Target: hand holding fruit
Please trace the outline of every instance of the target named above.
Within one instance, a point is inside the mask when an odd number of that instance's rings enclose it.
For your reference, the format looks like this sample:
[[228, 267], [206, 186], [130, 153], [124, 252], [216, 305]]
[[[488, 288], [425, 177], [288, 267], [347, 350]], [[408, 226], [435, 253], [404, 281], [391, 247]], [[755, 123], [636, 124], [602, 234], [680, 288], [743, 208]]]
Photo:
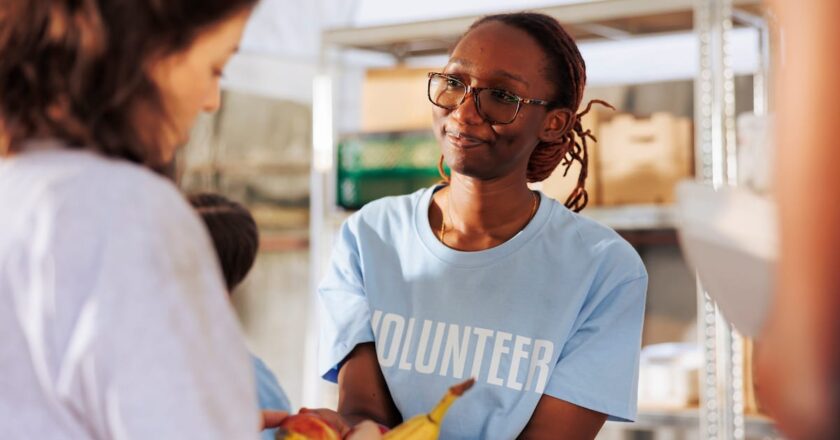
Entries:
[[474, 378], [452, 387], [434, 409], [430, 413], [419, 415], [407, 421], [390, 431], [372, 422], [363, 422], [350, 430], [341, 416], [334, 411], [325, 409], [313, 410], [304, 409], [298, 414], [289, 416], [282, 420], [276, 436], [276, 440], [401, 440], [438, 440], [442, 420], [446, 412], [454, 401], [474, 385]]
[[275, 428], [279, 427], [283, 420], [289, 416], [288, 412], [279, 410], [261, 410], [261, 430]]
[[350, 429], [339, 414], [334, 411], [326, 409], [320, 409], [312, 410], [304, 408], [297, 414], [288, 416], [281, 421], [275, 438], [278, 440], [341, 440]]

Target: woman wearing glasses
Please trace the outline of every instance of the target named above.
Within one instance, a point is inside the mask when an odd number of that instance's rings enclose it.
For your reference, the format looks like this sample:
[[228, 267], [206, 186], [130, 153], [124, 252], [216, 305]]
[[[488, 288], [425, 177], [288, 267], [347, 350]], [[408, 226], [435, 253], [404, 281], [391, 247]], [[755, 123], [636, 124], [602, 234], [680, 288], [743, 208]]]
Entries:
[[[585, 66], [574, 42], [554, 19], [540, 14], [520, 13], [485, 17], [474, 24], [457, 43], [443, 72], [429, 74], [428, 93], [434, 109], [434, 129], [451, 172], [443, 184], [407, 196], [388, 198], [369, 204], [343, 224], [329, 271], [318, 292], [325, 307], [321, 365], [323, 377], [338, 382], [340, 390], [339, 412], [352, 421], [368, 417], [388, 426], [430, 409], [447, 386], [473, 376], [477, 386], [453, 407], [443, 424], [442, 438], [593, 438], [607, 419], [631, 420], [635, 417], [637, 372], [647, 275], [637, 253], [613, 231], [574, 213], [586, 206], [587, 134], [581, 130], [579, 109], [585, 82]], [[558, 165], [566, 167], [579, 160], [583, 171], [565, 206], [528, 188], [527, 184], [545, 179]]]

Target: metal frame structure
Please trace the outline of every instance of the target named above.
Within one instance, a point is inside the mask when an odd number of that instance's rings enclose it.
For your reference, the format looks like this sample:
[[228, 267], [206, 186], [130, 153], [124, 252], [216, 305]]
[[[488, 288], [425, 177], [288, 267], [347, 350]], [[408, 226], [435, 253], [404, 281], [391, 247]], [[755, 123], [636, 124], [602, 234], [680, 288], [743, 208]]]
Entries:
[[[729, 34], [732, 28], [732, 0], [699, 0], [695, 7], [695, 29], [700, 45], [700, 73], [695, 85], [695, 110], [696, 132], [695, 148], [698, 179], [717, 187], [737, 183], [737, 165], [735, 151], [734, 79], [729, 58]], [[698, 329], [705, 362], [701, 377], [701, 408], [700, 427], [701, 437], [711, 440], [741, 440], [745, 437], [743, 403], [743, 354], [739, 336], [724, 319], [717, 307], [698, 281]]]
[[[735, 19], [757, 29], [759, 33], [760, 66], [754, 77], [754, 112], [763, 116], [769, 109], [770, 55], [770, 33], [766, 18], [747, 12], [733, 10], [733, 0], [698, 0], [695, 7], [695, 29], [700, 45], [700, 72], [695, 84], [695, 109], [696, 132], [695, 148], [698, 179], [715, 187], [737, 185], [737, 167], [734, 75], [731, 66], [729, 38]], [[698, 327], [705, 363], [701, 376], [701, 404], [700, 431], [703, 438], [714, 440], [742, 440], [746, 437], [744, 382], [744, 362], [745, 356], [743, 338], [725, 319], [698, 280], [697, 289]]]

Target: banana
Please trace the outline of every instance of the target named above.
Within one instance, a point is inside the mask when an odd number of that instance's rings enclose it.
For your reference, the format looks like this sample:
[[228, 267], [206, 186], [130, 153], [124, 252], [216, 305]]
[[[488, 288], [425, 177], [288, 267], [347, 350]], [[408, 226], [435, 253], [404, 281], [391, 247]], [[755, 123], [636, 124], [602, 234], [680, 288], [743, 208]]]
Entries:
[[299, 433], [295, 432], [289, 431], [281, 427], [276, 430], [275, 436], [275, 440], [309, 440], [309, 437]]
[[383, 436], [383, 440], [435, 440], [439, 438], [441, 423], [447, 411], [454, 401], [475, 384], [475, 379], [470, 379], [465, 382], [451, 387], [443, 398], [430, 413], [416, 416], [394, 428]]

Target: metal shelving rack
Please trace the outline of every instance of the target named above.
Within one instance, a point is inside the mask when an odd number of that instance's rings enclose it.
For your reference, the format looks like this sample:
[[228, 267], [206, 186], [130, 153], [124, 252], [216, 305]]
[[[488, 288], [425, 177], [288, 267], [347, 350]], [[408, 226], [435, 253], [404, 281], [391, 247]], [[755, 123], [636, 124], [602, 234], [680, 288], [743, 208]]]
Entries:
[[[698, 179], [716, 188], [737, 185], [737, 162], [735, 120], [735, 98], [734, 75], [731, 67], [730, 34], [736, 19], [759, 30], [760, 66], [754, 77], [754, 113], [766, 114], [769, 108], [769, 84], [770, 72], [769, 29], [766, 18], [758, 14], [734, 10], [734, 0], [698, 0], [695, 6], [695, 28], [700, 44], [700, 72], [695, 84], [695, 116], [696, 130], [695, 149]], [[705, 366], [702, 373], [700, 432], [703, 438], [718, 440], [742, 440], [747, 436], [748, 424], [744, 412], [745, 405], [744, 386], [744, 361], [745, 355], [742, 336], [725, 320], [717, 306], [698, 281], [697, 286], [699, 339], [704, 350]]]
[[[578, 3], [535, 9], [559, 19], [578, 41], [629, 37], [679, 31], [694, 31], [700, 43], [700, 70], [695, 81], [695, 158], [697, 179], [718, 186], [732, 184], [736, 182], [734, 77], [728, 56], [730, 31], [737, 25], [756, 27], [760, 32], [761, 69], [754, 76], [755, 112], [767, 112], [769, 68], [766, 21], [762, 18], [761, 0], [592, 0]], [[333, 114], [336, 103], [335, 79], [341, 74], [340, 54], [348, 48], [386, 54], [399, 61], [418, 56], [445, 54], [451, 45], [479, 15], [385, 26], [328, 30], [323, 33], [320, 72], [314, 83], [313, 118], [313, 167], [311, 177], [311, 278], [313, 295], [328, 258], [335, 231], [348, 213], [337, 207], [335, 201], [335, 141], [337, 136]], [[768, 419], [744, 416], [744, 400], [742, 382], [743, 350], [740, 337], [723, 318], [716, 306], [698, 283], [698, 316], [699, 340], [704, 349], [705, 367], [701, 375], [701, 411], [640, 414], [640, 425], [697, 426], [703, 439], [742, 440], [748, 432], [765, 438], [778, 436]], [[618, 229], [639, 230], [672, 228], [676, 225], [671, 207], [641, 205], [625, 207], [589, 209], [590, 216]], [[323, 403], [323, 385], [315, 378], [304, 384], [304, 405]], [[315, 371], [317, 354], [314, 348], [307, 358], [307, 371]], [[317, 333], [317, 316], [313, 316], [310, 334]]]

